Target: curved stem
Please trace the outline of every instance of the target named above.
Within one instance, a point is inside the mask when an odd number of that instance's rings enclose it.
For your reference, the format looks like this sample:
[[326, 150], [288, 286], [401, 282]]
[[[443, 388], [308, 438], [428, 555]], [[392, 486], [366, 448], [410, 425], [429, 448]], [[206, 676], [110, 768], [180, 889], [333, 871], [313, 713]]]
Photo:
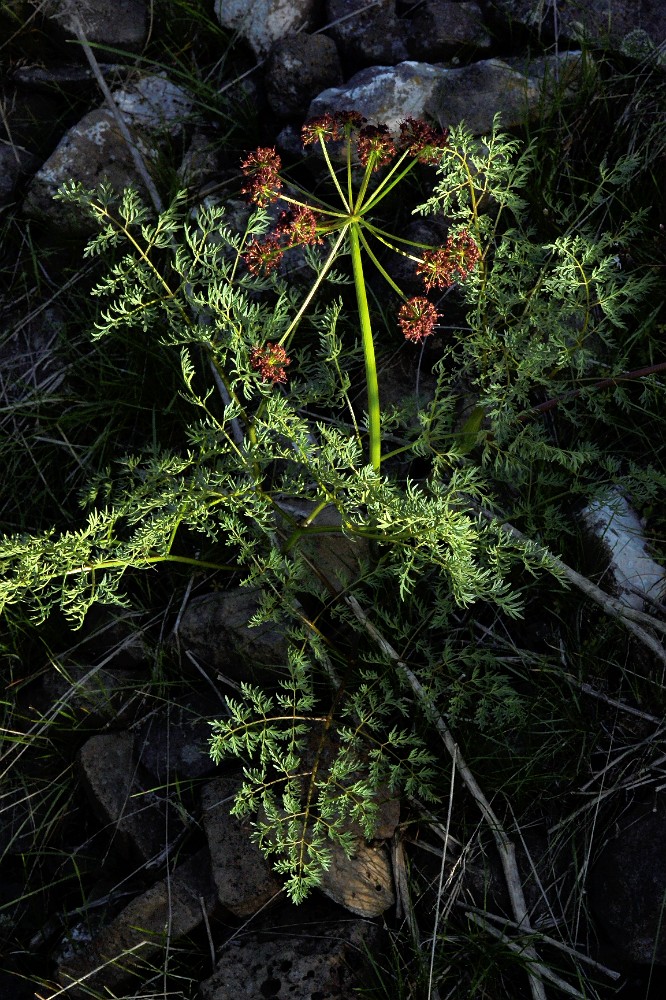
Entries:
[[380, 470], [381, 456], [380, 408], [376, 365], [374, 348], [367, 296], [363, 273], [358, 224], [352, 223], [349, 228], [351, 254], [365, 363], [366, 380], [368, 400], [368, 418], [370, 463], [376, 472]]

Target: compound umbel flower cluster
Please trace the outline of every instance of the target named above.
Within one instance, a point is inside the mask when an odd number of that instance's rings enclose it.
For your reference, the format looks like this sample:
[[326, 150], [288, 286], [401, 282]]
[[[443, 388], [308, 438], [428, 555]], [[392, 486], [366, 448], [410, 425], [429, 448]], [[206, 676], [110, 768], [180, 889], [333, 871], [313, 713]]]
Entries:
[[[322, 115], [306, 123], [301, 131], [304, 145], [320, 142], [344, 211], [334, 211], [309, 194], [300, 200], [284, 193], [280, 175], [281, 159], [275, 149], [263, 147], [248, 155], [241, 165], [245, 179], [242, 191], [260, 208], [280, 199], [289, 205], [269, 234], [249, 244], [243, 257], [250, 272], [267, 274], [276, 269], [284, 254], [294, 247], [318, 243], [342, 230], [354, 229], [362, 247], [404, 301], [397, 321], [406, 339], [418, 343], [433, 333], [438, 320], [436, 308], [425, 296], [406, 297], [381, 266], [367, 243], [367, 236], [372, 236], [415, 261], [417, 275], [422, 278], [425, 292], [444, 289], [466, 278], [475, 268], [480, 258], [479, 248], [468, 231], [463, 229], [449, 236], [444, 246], [432, 247], [410, 244], [408, 252], [394, 244], [408, 242], [375, 227], [368, 216], [371, 210], [400, 182], [416, 163], [436, 163], [448, 150], [448, 133], [420, 120], [408, 118], [400, 124], [400, 138], [395, 143], [387, 126], [369, 124], [357, 111]], [[346, 192], [341, 186], [330, 160], [326, 146], [333, 142], [346, 144], [348, 170]], [[360, 162], [365, 172], [358, 191], [353, 193], [351, 162]], [[373, 189], [370, 183], [372, 174], [392, 163], [391, 169]], [[273, 372], [255, 362], [263, 377], [278, 381]]]

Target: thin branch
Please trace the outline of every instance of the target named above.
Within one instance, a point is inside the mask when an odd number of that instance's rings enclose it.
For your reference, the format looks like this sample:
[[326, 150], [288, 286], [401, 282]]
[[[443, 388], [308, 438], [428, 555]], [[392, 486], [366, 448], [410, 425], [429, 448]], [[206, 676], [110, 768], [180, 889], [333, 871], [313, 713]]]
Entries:
[[589, 696], [602, 701], [612, 707], [617, 709], [622, 712], [633, 715], [655, 724], [660, 725], [663, 720], [656, 716], [650, 714], [612, 697], [596, 689], [588, 683], [580, 681], [568, 672], [563, 675], [569, 683], [576, 686], [585, 694]]
[[[618, 383], [642, 378], [666, 370], [666, 361], [655, 364], [631, 371], [622, 373], [614, 377], [609, 377], [593, 383], [589, 388], [595, 390], [617, 385]], [[584, 387], [568, 391], [561, 396], [549, 399], [540, 404], [536, 405], [529, 410], [519, 415], [517, 419], [522, 422], [533, 416], [555, 409], [559, 404], [576, 398], [584, 392]]]
[[[344, 599], [356, 617], [380, 648], [404, 674], [423, 709], [433, 721], [448, 751], [463, 782], [475, 800], [494, 837], [500, 857], [515, 920], [521, 931], [528, 934], [532, 932], [523, 890], [518, 871], [514, 847], [473, 775], [466, 764], [452, 735], [416, 676], [395, 650], [370, 621], [354, 596], [350, 595]], [[529, 961], [527, 969], [533, 1000], [546, 1000], [542, 974], [542, 967], [534, 950], [529, 944], [521, 950]]]
[[124, 117], [117, 105], [100, 69], [98, 62], [84, 32], [77, 14], [72, 14], [72, 22], [77, 38], [83, 50], [98, 85], [104, 96], [110, 110], [127, 145], [138, 173], [142, 180], [157, 212], [162, 213], [164, 209], [162, 201], [135, 141], [132, 137]]
[[[666, 623], [648, 614], [626, 606], [619, 600], [608, 594], [591, 581], [570, 567], [559, 558], [544, 548], [542, 551], [547, 557], [556, 572], [561, 574], [565, 579], [601, 607], [608, 615], [617, 619], [649, 649], [665, 667], [666, 665], [666, 650], [661, 643], [641, 625], [646, 625], [666, 634]], [[500, 523], [501, 530], [520, 542], [529, 543], [525, 535], [508, 522]], [[499, 524], [490, 512], [483, 511], [483, 515]]]
[[[563, 992], [579, 1000], [586, 1000], [586, 996], [580, 992], [542, 963], [537, 961], [530, 966], [530, 972], [552, 982]], [[492, 926], [483, 918], [472, 912], [467, 912], [466, 916], [485, 931], [500, 940], [512, 951], [520, 955], [527, 955], [530, 948], [511, 939], [500, 930]]]

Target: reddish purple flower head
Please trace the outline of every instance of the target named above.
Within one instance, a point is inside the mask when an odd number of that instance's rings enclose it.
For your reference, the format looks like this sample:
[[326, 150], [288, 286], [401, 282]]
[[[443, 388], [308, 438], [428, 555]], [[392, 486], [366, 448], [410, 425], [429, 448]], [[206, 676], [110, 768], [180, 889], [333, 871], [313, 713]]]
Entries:
[[250, 243], [242, 257], [250, 273], [257, 275], [262, 273], [269, 274], [278, 266], [284, 254], [284, 249], [279, 234], [271, 233], [261, 241], [255, 240]]
[[398, 316], [398, 321], [404, 335], [407, 340], [418, 343], [433, 333], [434, 327], [438, 319], [437, 311], [431, 302], [426, 298], [417, 296], [408, 300], [401, 306]]
[[429, 163], [437, 162], [440, 158], [443, 150], [448, 146], [448, 129], [438, 130], [421, 119], [414, 119], [409, 117], [400, 124], [400, 146], [407, 149], [410, 155], [417, 158], [420, 162]]
[[270, 147], [260, 147], [243, 161], [240, 167], [247, 181], [241, 188], [242, 193], [248, 195], [251, 201], [260, 207], [265, 207], [271, 202], [277, 200], [282, 183], [279, 177], [279, 171], [281, 167], [281, 158], [275, 149]]
[[306, 122], [302, 128], [301, 135], [303, 144], [308, 145], [318, 141], [324, 142], [337, 141], [345, 136], [350, 135], [353, 130], [359, 129], [365, 124], [366, 120], [359, 112], [349, 110], [335, 113], [325, 113]]
[[428, 250], [423, 253], [423, 259], [417, 266], [416, 271], [419, 276], [423, 277], [426, 290], [434, 288], [443, 289], [447, 288], [457, 280], [463, 280], [474, 270], [481, 256], [478, 246], [467, 230], [461, 230], [458, 234], [449, 237], [444, 247]]
[[359, 158], [362, 165], [366, 166], [370, 161], [372, 171], [389, 162], [397, 153], [387, 125], [381, 124], [376, 126], [366, 125], [359, 132], [357, 144]]
[[323, 242], [322, 238], [317, 235], [317, 219], [315, 213], [307, 206], [297, 205], [281, 214], [275, 233], [285, 239], [286, 249], [290, 249], [296, 246], [305, 244], [310, 245]]
[[287, 378], [285, 369], [291, 362], [283, 346], [268, 341], [263, 347], [255, 345], [250, 354], [250, 363], [253, 369], [259, 372], [262, 378], [275, 384], [286, 383]]

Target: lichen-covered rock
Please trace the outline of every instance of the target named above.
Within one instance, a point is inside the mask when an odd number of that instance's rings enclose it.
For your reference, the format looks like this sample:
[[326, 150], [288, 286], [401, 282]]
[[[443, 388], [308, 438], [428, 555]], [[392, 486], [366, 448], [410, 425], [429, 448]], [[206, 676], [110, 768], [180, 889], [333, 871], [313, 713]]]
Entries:
[[313, 100], [308, 111], [308, 119], [327, 113], [354, 109], [364, 115], [370, 122], [386, 124], [395, 135], [399, 135], [399, 123], [408, 117], [420, 118], [424, 116], [427, 106], [432, 102], [448, 71], [444, 68], [405, 60], [396, 66], [375, 66], [359, 71], [341, 86], [324, 91]]
[[[95, 189], [104, 181], [118, 192], [129, 186], [142, 187], [142, 182], [127, 142], [120, 131], [115, 116], [109, 109], [102, 108], [88, 113], [74, 126], [67, 131], [55, 150], [37, 172], [29, 185], [23, 207], [26, 214], [52, 227], [73, 235], [88, 235], [98, 228], [76, 208], [53, 199], [64, 182], [80, 181], [86, 189]], [[178, 134], [192, 109], [192, 101], [183, 89], [161, 76], [147, 76], [115, 92], [114, 99], [146, 164], [150, 164], [157, 156], [164, 142]]]
[[215, 14], [221, 26], [237, 32], [248, 44], [259, 59], [265, 58], [275, 42], [296, 31], [308, 27], [316, 6], [316, 0], [215, 0]]
[[55, 194], [66, 181], [78, 180], [88, 189], [95, 189], [103, 182], [108, 182], [117, 192], [137, 182], [136, 169], [129, 150], [118, 130], [113, 114], [107, 110], [95, 110], [87, 114], [65, 134], [56, 149], [37, 172], [29, 185], [23, 205], [24, 213], [55, 230], [86, 237], [96, 230], [95, 224], [79, 210], [54, 200]]
[[408, 117], [432, 117], [443, 126], [451, 126], [463, 121], [473, 134], [482, 135], [490, 132], [495, 114], [500, 112], [502, 125], [507, 129], [524, 124], [539, 107], [546, 70], [552, 77], [553, 59], [540, 60], [535, 71], [540, 75], [531, 76], [529, 66], [526, 72], [521, 72], [498, 59], [487, 59], [456, 69], [425, 63], [407, 61], [395, 66], [376, 66], [360, 71], [342, 86], [324, 91], [310, 105], [308, 117], [349, 109], [360, 111], [372, 123], [385, 123], [395, 135], [399, 135], [399, 123]]
[[323, 90], [342, 83], [342, 70], [336, 46], [332, 39], [323, 34], [312, 35], [303, 32], [283, 38], [274, 45], [266, 66], [266, 88], [269, 105], [276, 114], [282, 117], [303, 116], [313, 98]]
[[139, 78], [113, 93], [114, 101], [129, 125], [153, 136], [168, 134], [173, 137], [178, 135], [192, 112], [193, 102], [191, 96], [181, 87], [171, 81], [163, 74], [150, 74]]

